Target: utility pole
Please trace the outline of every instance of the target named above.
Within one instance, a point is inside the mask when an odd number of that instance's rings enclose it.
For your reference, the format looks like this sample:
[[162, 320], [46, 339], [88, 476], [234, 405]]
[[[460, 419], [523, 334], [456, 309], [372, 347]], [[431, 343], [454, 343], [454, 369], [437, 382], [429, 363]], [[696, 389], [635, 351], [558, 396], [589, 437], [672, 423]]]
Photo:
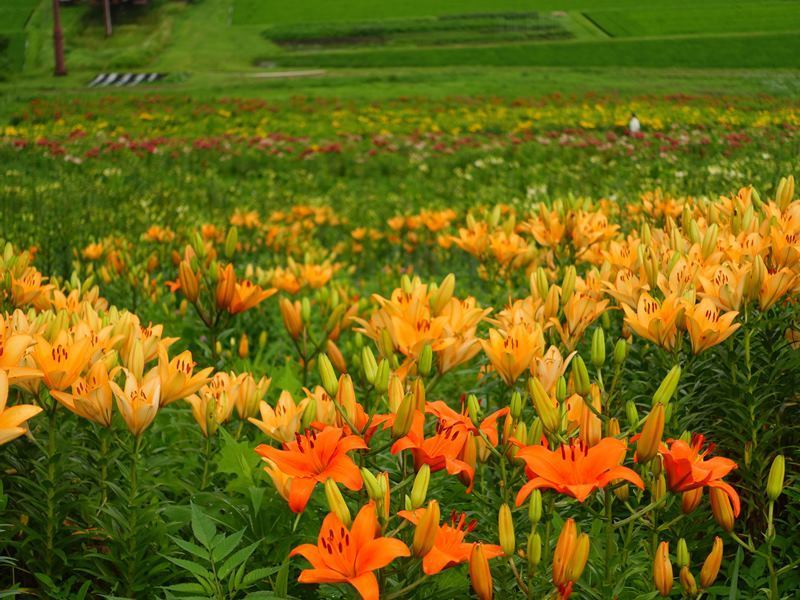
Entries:
[[60, 0], [52, 0], [53, 20], [53, 32], [55, 63], [55, 76], [65, 76], [67, 72], [64, 55], [64, 39], [60, 16]]
[[110, 0], [104, 0], [104, 7], [105, 29], [106, 37], [110, 37], [112, 34], [112, 28], [111, 15]]

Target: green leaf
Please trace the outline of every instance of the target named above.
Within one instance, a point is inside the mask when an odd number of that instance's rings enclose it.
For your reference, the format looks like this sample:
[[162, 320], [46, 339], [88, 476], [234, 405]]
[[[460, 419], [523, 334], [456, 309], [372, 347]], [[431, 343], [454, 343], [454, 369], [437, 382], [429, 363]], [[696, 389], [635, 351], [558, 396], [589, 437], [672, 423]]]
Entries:
[[223, 560], [227, 556], [236, 548], [241, 541], [245, 531], [245, 529], [243, 529], [231, 535], [214, 545], [211, 555], [214, 562]]
[[731, 575], [731, 583], [728, 598], [730, 600], [736, 600], [738, 593], [739, 570], [743, 560], [743, 551], [740, 545], [737, 550], [737, 551], [732, 574]]
[[239, 550], [229, 557], [218, 571], [218, 576], [219, 580], [225, 579], [232, 570], [247, 560], [251, 555], [260, 543], [260, 540], [248, 546]]
[[167, 560], [181, 567], [197, 577], [201, 578], [207, 581], [213, 581], [213, 574], [200, 565], [187, 560], [166, 556]]
[[280, 597], [285, 597], [288, 593], [289, 560], [288, 556], [287, 556], [280, 568], [277, 576], [274, 590], [276, 595]]
[[208, 550], [194, 543], [171, 536], [170, 537], [174, 543], [187, 552], [197, 557], [207, 561], [210, 556]]
[[297, 376], [296, 370], [292, 364], [287, 361], [287, 362], [274, 378], [272, 384], [273, 389], [284, 390], [289, 391], [293, 396], [299, 394], [302, 389], [302, 383]]
[[242, 587], [246, 587], [263, 580], [279, 571], [283, 567], [280, 565], [267, 568], [259, 568], [249, 572], [245, 575], [242, 581]]
[[191, 521], [193, 533], [197, 540], [207, 548], [210, 548], [211, 541], [216, 533], [216, 528], [214, 524], [204, 512], [196, 505], [192, 502], [191, 507]]
[[190, 582], [185, 583], [175, 584], [164, 588], [170, 591], [182, 593], [204, 593], [204, 587], [200, 583]]

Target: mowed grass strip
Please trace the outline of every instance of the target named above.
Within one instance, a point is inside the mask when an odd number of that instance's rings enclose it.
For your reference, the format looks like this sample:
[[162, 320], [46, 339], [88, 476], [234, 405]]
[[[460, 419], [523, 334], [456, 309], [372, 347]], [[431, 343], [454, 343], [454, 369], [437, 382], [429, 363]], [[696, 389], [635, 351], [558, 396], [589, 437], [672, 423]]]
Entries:
[[539, 42], [519, 44], [434, 48], [387, 48], [353, 51], [332, 51], [271, 57], [282, 67], [348, 67], [352, 68], [413, 66], [436, 67], [463, 65], [508, 66], [573, 66], [599, 67], [606, 66], [704, 68], [800, 68], [800, 36], [792, 33], [762, 35], [735, 35], [704, 38], [615, 40], [591, 42]]
[[664, 7], [617, 10], [592, 10], [585, 13], [587, 17], [603, 30], [615, 37], [645, 37], [671, 35], [687, 35], [758, 32], [779, 32], [800, 30], [800, 3], [750, 3], [734, 3], [724, 6]]

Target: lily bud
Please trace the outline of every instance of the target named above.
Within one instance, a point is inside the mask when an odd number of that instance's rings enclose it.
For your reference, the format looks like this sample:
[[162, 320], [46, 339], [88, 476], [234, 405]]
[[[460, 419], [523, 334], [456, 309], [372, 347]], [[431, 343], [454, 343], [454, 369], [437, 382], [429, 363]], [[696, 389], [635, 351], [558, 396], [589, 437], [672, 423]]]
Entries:
[[734, 523], [735, 518], [732, 505], [728, 496], [723, 490], [710, 486], [709, 491], [712, 513], [715, 519], [722, 529], [728, 532], [733, 531]]
[[488, 560], [483, 550], [481, 542], [473, 543], [472, 550], [470, 556], [469, 569], [471, 584], [474, 591], [479, 600], [491, 600], [493, 596], [493, 582]]
[[590, 378], [585, 363], [580, 355], [576, 354], [572, 361], [572, 366], [573, 382], [576, 393], [582, 396], [586, 396], [590, 390]]
[[357, 416], [357, 403], [355, 395], [355, 391], [352, 379], [348, 374], [342, 374], [337, 383], [336, 402], [347, 417], [351, 423], [355, 421]]
[[145, 360], [144, 359], [144, 350], [143, 345], [140, 339], [136, 339], [133, 343], [126, 358], [125, 364], [128, 370], [133, 374], [137, 381], [141, 383], [143, 374]]
[[300, 307], [300, 313], [302, 318], [304, 322], [308, 323], [311, 319], [311, 311], [310, 300], [306, 297], [301, 300]]
[[516, 542], [512, 515], [508, 504], [504, 503], [500, 508], [498, 518], [498, 526], [500, 546], [506, 556], [512, 556], [516, 548]]
[[332, 363], [338, 372], [343, 373], [347, 373], [347, 364], [341, 351], [333, 340], [328, 339], [326, 346], [326, 353]]
[[776, 195], [776, 202], [781, 210], [785, 210], [792, 201], [794, 193], [795, 182], [794, 181], [794, 177], [790, 175], [788, 178], [782, 178], [779, 183]]
[[555, 318], [558, 314], [560, 304], [558, 287], [552, 286], [549, 290], [543, 308], [543, 315], [545, 319]]
[[549, 290], [549, 284], [545, 270], [541, 266], [535, 271], [534, 278], [534, 286], [538, 297], [542, 300], [546, 300]]
[[556, 432], [560, 429], [561, 421], [559, 410], [556, 404], [546, 391], [539, 379], [535, 377], [531, 377], [528, 381], [528, 389], [533, 401], [534, 407], [541, 420], [544, 427], [548, 432]]
[[514, 391], [511, 398], [510, 405], [510, 414], [514, 420], [519, 420], [522, 412], [523, 404], [521, 395], [518, 391]]
[[599, 327], [595, 329], [592, 339], [591, 348], [591, 360], [593, 365], [598, 369], [602, 367], [606, 358], [605, 337], [603, 329]]
[[557, 379], [556, 385], [556, 399], [559, 404], [563, 403], [567, 396], [567, 383], [565, 378], [562, 376]]
[[653, 567], [653, 576], [654, 584], [660, 595], [664, 597], [669, 595], [673, 586], [674, 580], [673, 570], [669, 555], [669, 547], [668, 542], [661, 542], [658, 547], [654, 560]]
[[477, 427], [480, 423], [480, 407], [479, 402], [477, 398], [474, 394], [470, 394], [467, 399], [468, 414], [473, 424]]
[[235, 253], [238, 242], [238, 231], [235, 226], [231, 226], [228, 230], [226, 237], [224, 246], [224, 250], [225, 256], [229, 259], [231, 259]]
[[707, 230], [703, 238], [701, 247], [702, 257], [707, 260], [716, 249], [716, 246], [718, 237], [719, 229], [717, 224], [712, 224]]
[[364, 346], [362, 349], [361, 359], [362, 357], [362, 367], [366, 379], [369, 383], [374, 385], [378, 367], [374, 354], [369, 346]]
[[307, 403], [305, 408], [302, 414], [302, 425], [303, 429], [308, 429], [315, 420], [316, 419], [317, 403], [312, 401]]
[[535, 526], [542, 518], [542, 495], [540, 489], [535, 489], [530, 496], [528, 516], [531, 524]]
[[694, 577], [687, 566], [683, 566], [680, 570], [680, 574], [679, 574], [681, 585], [684, 591], [688, 596], [693, 597], [697, 595], [698, 591], [696, 581]]
[[437, 500], [431, 500], [420, 518], [415, 530], [412, 545], [413, 554], [418, 557], [425, 556], [433, 547], [439, 527], [440, 517], [440, 509]]
[[233, 299], [236, 289], [236, 277], [232, 264], [228, 264], [224, 270], [220, 268], [218, 277], [215, 297], [217, 308], [221, 310], [229, 307]]
[[685, 538], [679, 538], [676, 551], [676, 563], [679, 568], [688, 567], [690, 563], [690, 556], [687, 544]]
[[246, 359], [249, 354], [249, 340], [246, 334], [243, 333], [240, 339], [237, 351], [238, 356], [242, 359]]
[[637, 409], [635, 404], [632, 400], [628, 400], [625, 407], [626, 413], [626, 417], [627, 423], [630, 428], [636, 428], [639, 423], [639, 418]]
[[657, 502], [663, 498], [666, 494], [666, 482], [665, 477], [663, 473], [662, 473], [654, 479], [651, 485], [651, 493], [653, 502]]
[[649, 226], [646, 222], [641, 225], [640, 231], [640, 237], [642, 242], [645, 246], [649, 246], [652, 240], [652, 236], [651, 231]]
[[577, 542], [577, 528], [574, 520], [570, 518], [564, 523], [557, 542], [553, 557], [553, 565], [552, 569], [553, 583], [557, 586], [565, 585], [568, 581], [567, 576], [567, 570]]
[[544, 430], [542, 422], [540, 418], [536, 417], [532, 422], [528, 430], [528, 434], [527, 445], [540, 445]]
[[[460, 458], [463, 462], [470, 466], [474, 472], [479, 459], [483, 462], [487, 461], [489, 452], [488, 447], [483, 440], [479, 437], [469, 434], [465, 442]], [[461, 471], [458, 475], [460, 481], [466, 486], [470, 486], [472, 482], [468, 471]]]
[[578, 536], [567, 570], [566, 576], [568, 581], [573, 582], [577, 582], [584, 570], [587, 562], [590, 549], [590, 539], [587, 533], [583, 533]]
[[318, 369], [322, 382], [323, 387], [328, 394], [332, 397], [336, 396], [338, 389], [338, 379], [329, 358], [326, 354], [320, 354], [318, 357]]
[[577, 275], [576, 269], [574, 265], [571, 265], [566, 268], [562, 282], [561, 288], [561, 301], [562, 305], [567, 302], [574, 292]]
[[687, 491], [682, 493], [681, 509], [684, 514], [689, 514], [696, 509], [702, 499], [702, 494], [703, 492], [702, 487]]
[[326, 498], [330, 509], [346, 527], [350, 527], [352, 521], [349, 509], [335, 481], [331, 478], [326, 480], [324, 485]]
[[662, 381], [659, 387], [653, 397], [653, 404], [667, 404], [674, 394], [680, 378], [681, 372], [681, 368], [679, 365], [675, 365], [668, 373]]
[[430, 480], [430, 466], [427, 464], [423, 464], [417, 473], [414, 480], [410, 496], [410, 498], [412, 509], [416, 509], [420, 507], [424, 504], [426, 498]]
[[382, 493], [381, 486], [376, 477], [366, 468], [361, 468], [360, 470], [366, 491], [370, 499], [376, 501], [382, 498]]
[[303, 329], [303, 321], [300, 312], [300, 306], [299, 302], [292, 302], [286, 298], [282, 297], [279, 301], [279, 306], [283, 322], [286, 329], [292, 338], [298, 338]]
[[535, 569], [541, 561], [542, 551], [542, 542], [541, 537], [537, 531], [533, 531], [528, 537], [527, 548], [527, 558], [530, 569]]
[[431, 311], [434, 315], [438, 315], [450, 301], [453, 295], [456, 281], [455, 275], [450, 272], [442, 281], [439, 287], [430, 297], [430, 305]]
[[637, 442], [637, 447], [636, 451], [639, 462], [643, 464], [654, 458], [657, 454], [659, 445], [662, 439], [665, 419], [665, 406], [661, 403], [657, 403], [646, 419], [640, 436]]
[[378, 365], [374, 383], [373, 384], [376, 390], [380, 393], [384, 393], [388, 390], [389, 378], [391, 372], [389, 362], [385, 359], [381, 359]]
[[418, 363], [417, 369], [420, 375], [424, 377], [430, 373], [432, 367], [433, 357], [433, 351], [430, 344], [426, 344], [423, 348]]
[[777, 455], [773, 461], [768, 475], [766, 491], [768, 499], [773, 502], [776, 501], [783, 491], [785, 475], [785, 459], [783, 455]]
[[704, 562], [700, 576], [700, 582], [701, 588], [708, 588], [713, 584], [717, 577], [720, 569], [723, 552], [723, 543], [721, 538], [716, 536], [713, 543], [711, 551]]
[[413, 423], [413, 419], [415, 412], [415, 400], [412, 394], [408, 394], [404, 398], [399, 407], [396, 413], [395, 420], [392, 427], [392, 438], [398, 439], [407, 435], [410, 430]]
[[397, 411], [405, 395], [404, 387], [402, 382], [396, 374], [392, 373], [389, 378], [388, 393], [387, 392], [389, 407], [393, 412]]
[[424, 380], [418, 377], [413, 384], [412, 393], [415, 399], [415, 406], [416, 410], [424, 413], [426, 404], [426, 391], [425, 387]]
[[620, 338], [615, 345], [614, 349], [613, 360], [615, 366], [621, 366], [624, 362], [627, 355], [628, 345], [626, 341]]
[[189, 265], [186, 261], [181, 261], [179, 265], [179, 281], [181, 289], [189, 302], [194, 304], [197, 300], [199, 295], [199, 283], [197, 277]]

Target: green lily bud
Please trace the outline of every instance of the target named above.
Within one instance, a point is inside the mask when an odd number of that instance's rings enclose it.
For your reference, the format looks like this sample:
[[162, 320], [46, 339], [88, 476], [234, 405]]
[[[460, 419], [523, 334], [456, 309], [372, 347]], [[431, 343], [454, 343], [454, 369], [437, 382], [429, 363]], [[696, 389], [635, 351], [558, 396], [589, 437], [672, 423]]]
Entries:
[[591, 348], [591, 360], [594, 366], [598, 369], [602, 367], [605, 361], [606, 357], [605, 337], [603, 329], [599, 327], [595, 329], [592, 339]]
[[785, 475], [785, 457], [782, 455], [777, 455], [773, 461], [768, 476], [766, 492], [769, 500], [774, 503], [783, 491]]
[[567, 383], [565, 378], [562, 376], [557, 379], [556, 385], [556, 399], [559, 403], [559, 404], [563, 403], [567, 396]]
[[311, 308], [309, 299], [306, 297], [301, 300], [301, 318], [304, 323], [309, 323], [311, 318]]
[[577, 274], [576, 269], [572, 264], [565, 271], [561, 286], [562, 290], [561, 295], [561, 301], [562, 305], [567, 302], [574, 292]]
[[668, 373], [663, 380], [653, 397], [653, 404], [667, 404], [674, 394], [677, 388], [681, 373], [681, 368], [679, 365], [675, 365]]
[[421, 507], [425, 502], [430, 480], [430, 468], [428, 464], [423, 464], [419, 471], [417, 473], [414, 480], [410, 496], [410, 503], [413, 510]]
[[383, 498], [381, 491], [381, 486], [377, 478], [367, 468], [362, 468], [360, 470], [364, 484], [366, 490], [370, 499], [377, 501]]
[[418, 363], [418, 373], [424, 377], [428, 375], [431, 371], [433, 360], [433, 351], [430, 344], [426, 344], [423, 348]]
[[531, 569], [535, 569], [541, 561], [542, 553], [542, 541], [538, 531], [532, 531], [528, 538], [527, 549], [527, 560]]
[[523, 403], [521, 394], [516, 390], [512, 395], [510, 405], [510, 413], [512, 417], [515, 421], [519, 419], [521, 415], [523, 407]]
[[684, 538], [680, 538], [677, 545], [676, 556], [676, 563], [679, 568], [688, 567], [690, 563], [690, 556], [687, 544]]
[[528, 381], [528, 388], [536, 411], [540, 418], [545, 429], [550, 432], [557, 432], [560, 428], [561, 422], [561, 418], [559, 410], [556, 404], [546, 391], [537, 377], [531, 377]]
[[615, 366], [621, 366], [624, 362], [626, 358], [628, 349], [628, 345], [626, 341], [620, 338], [615, 345], [613, 359]]
[[233, 226], [228, 229], [225, 241], [224, 248], [225, 256], [229, 259], [231, 259], [235, 253], [238, 242], [238, 232], [237, 227]]
[[362, 357], [362, 367], [364, 371], [365, 377], [369, 383], [374, 385], [378, 369], [378, 366], [373, 352], [370, 347], [364, 346], [362, 349], [361, 359]]
[[575, 355], [572, 364], [573, 381], [576, 393], [582, 396], [586, 396], [590, 390], [590, 381], [588, 372], [585, 363], [580, 355]]
[[351, 514], [338, 486], [332, 478], [328, 478], [324, 485], [326, 498], [331, 512], [333, 512], [345, 526], [349, 528], [352, 522]]
[[389, 379], [391, 372], [389, 362], [385, 359], [381, 359], [377, 366], [377, 370], [373, 384], [376, 390], [380, 393], [385, 393], [388, 389], [389, 383]]
[[331, 362], [328, 356], [323, 353], [318, 356], [318, 370], [322, 381], [323, 387], [331, 397], [335, 397], [338, 389], [338, 380]]
[[530, 496], [529, 505], [529, 511], [528, 513], [531, 524], [535, 525], [542, 519], [542, 495], [540, 489], [535, 489]]
[[470, 394], [467, 399], [468, 414], [471, 420], [476, 427], [480, 425], [480, 407], [479, 402], [477, 398], [474, 394]]

